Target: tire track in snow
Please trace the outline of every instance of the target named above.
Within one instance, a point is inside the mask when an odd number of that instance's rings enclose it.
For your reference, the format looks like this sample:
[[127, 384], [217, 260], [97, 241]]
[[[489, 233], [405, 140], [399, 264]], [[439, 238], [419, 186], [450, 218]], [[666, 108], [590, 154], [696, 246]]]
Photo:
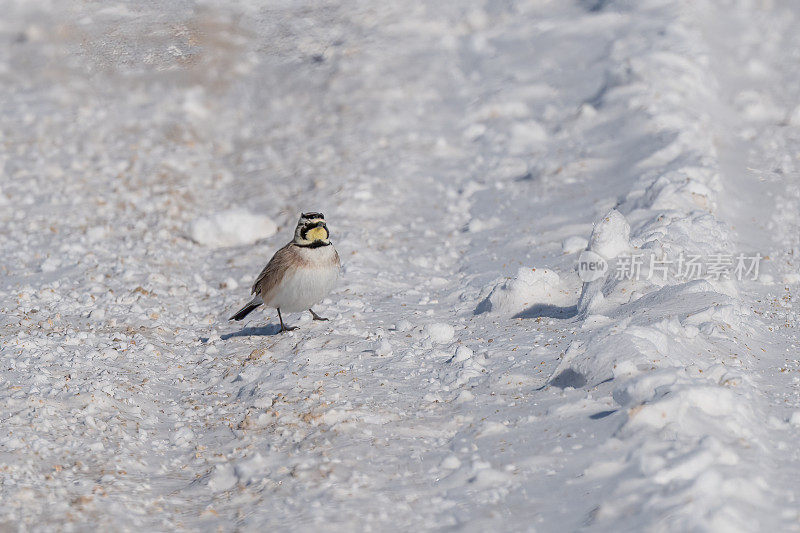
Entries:
[[[661, 523], [673, 528], [748, 529], [789, 526], [796, 518], [785, 506], [792, 498], [786, 486], [772, 487], [767, 480], [780, 471], [773, 459], [779, 456], [786, 427], [772, 412], [762, 393], [756, 353], [764, 337], [735, 288], [729, 284], [652, 285], [601, 281], [583, 286], [580, 322], [549, 320], [552, 328], [577, 337], [559, 360], [549, 355], [556, 372], [572, 372], [566, 384], [581, 388], [588, 381], [588, 394], [567, 396], [552, 415], [573, 414], [560, 421], [562, 427], [591, 428], [606, 436], [583, 451], [564, 452], [572, 466], [555, 479], [563, 479], [568, 471], [585, 479], [577, 483], [575, 497], [587, 502], [586, 526], [640, 529]], [[584, 139], [583, 159], [604, 148], [620, 159], [615, 175], [608, 176], [609, 165], [596, 169], [594, 178], [618, 186], [615, 205], [632, 222], [631, 244], [641, 250], [662, 252], [673, 259], [681, 252], [707, 254], [714, 250], [734, 251], [732, 236], [719, 219], [720, 190], [730, 179], [720, 179], [718, 157], [710, 134], [718, 117], [717, 99], [722, 92], [707, 67], [715, 61], [691, 17], [699, 12], [694, 6], [650, 2], [632, 6], [612, 5], [624, 13], [601, 61], [609, 66], [600, 90], [591, 100], [589, 127], [579, 124], [568, 130], [571, 139]], [[481, 201], [500, 204], [504, 213], [516, 221], [548, 201], [524, 196], [518, 201], [490, 191]], [[554, 258], [559, 241], [544, 241], [535, 253], [527, 252], [531, 266], [569, 271], [568, 261]], [[472, 242], [476, 257], [486, 249], [503, 250], [508, 258], [525, 256], [525, 251], [480, 236]], [[601, 222], [594, 233], [628, 241], [615, 224]], [[553, 297], [531, 293], [538, 313], [557, 308]], [[545, 189], [548, 173], [538, 175], [537, 191], [558, 199], [558, 185]], [[626, 126], [612, 143], [602, 137], [620, 123]], [[545, 150], [542, 167], [560, 168]], [[533, 234], [546, 234], [546, 220], [534, 224]], [[571, 190], [580, 191], [574, 184], [573, 170], [563, 180]], [[532, 428], [521, 427], [515, 437], [531, 436]], [[540, 430], [556, 424], [543, 415]], [[516, 480], [531, 494], [536, 490], [523, 479]], [[600, 135], [590, 136], [599, 123], [607, 126]], [[521, 374], [530, 373], [530, 365], [519, 363]], [[563, 518], [557, 509], [546, 522]], [[586, 404], [599, 411], [588, 418]], [[576, 413], [586, 418], [576, 424]], [[598, 183], [593, 198], [600, 198]]]

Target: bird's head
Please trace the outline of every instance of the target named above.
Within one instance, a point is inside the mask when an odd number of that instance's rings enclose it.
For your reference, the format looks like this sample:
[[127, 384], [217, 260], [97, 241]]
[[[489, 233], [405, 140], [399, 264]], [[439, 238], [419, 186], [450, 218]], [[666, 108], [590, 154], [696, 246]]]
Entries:
[[295, 231], [294, 243], [299, 245], [312, 247], [329, 245], [330, 243], [328, 230], [322, 213], [314, 212], [302, 213]]

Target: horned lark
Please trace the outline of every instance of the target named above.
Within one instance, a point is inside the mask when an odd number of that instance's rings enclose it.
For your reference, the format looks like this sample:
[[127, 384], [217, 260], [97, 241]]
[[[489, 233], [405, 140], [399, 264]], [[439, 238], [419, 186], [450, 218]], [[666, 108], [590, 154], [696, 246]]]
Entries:
[[314, 320], [329, 320], [316, 314], [311, 307], [323, 299], [332, 289], [339, 275], [340, 263], [339, 256], [329, 238], [329, 233], [322, 213], [302, 213], [295, 230], [294, 239], [275, 253], [256, 280], [251, 291], [255, 296], [251, 301], [230, 318], [230, 320], [241, 320], [258, 307], [263, 304], [277, 309], [282, 332], [292, 330], [297, 328], [285, 326], [282, 320], [281, 311], [296, 312], [306, 310], [310, 311]]

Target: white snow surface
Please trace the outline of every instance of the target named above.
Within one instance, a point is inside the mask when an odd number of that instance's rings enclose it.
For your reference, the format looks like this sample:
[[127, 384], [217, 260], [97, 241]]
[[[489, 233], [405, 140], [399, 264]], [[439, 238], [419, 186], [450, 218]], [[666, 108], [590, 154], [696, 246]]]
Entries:
[[[78, 3], [1, 0], [0, 28], [0, 397], [0, 530], [419, 531], [800, 531], [800, 342], [794, 296], [800, 284], [800, 58], [800, 4], [791, 0], [537, 0], [438, 2], [129, 2]], [[312, 321], [308, 313], [283, 315], [297, 330], [279, 335], [275, 312], [260, 307], [242, 323], [226, 319], [249, 299], [247, 289], [273, 252], [288, 241], [300, 211], [323, 211], [344, 266], [334, 293], [314, 308], [329, 322]], [[584, 247], [608, 259], [610, 273], [636, 252], [674, 261], [687, 254], [762, 254], [758, 279], [659, 279], [647, 264], [637, 279], [609, 275], [581, 284], [574, 262]]]

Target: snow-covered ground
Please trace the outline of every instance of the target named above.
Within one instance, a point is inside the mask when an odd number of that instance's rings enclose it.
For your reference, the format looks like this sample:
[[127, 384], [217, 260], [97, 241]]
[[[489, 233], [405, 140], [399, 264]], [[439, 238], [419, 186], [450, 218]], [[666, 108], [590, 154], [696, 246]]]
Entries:
[[[532, 0], [440, 2], [303, 1], [257, 2], [75, 2], [2, 0], [0, 39], [0, 530], [171, 530], [760, 531], [800, 530], [800, 342], [794, 298], [800, 284], [800, 8], [795, 0]], [[299, 330], [279, 335], [276, 313], [259, 309], [242, 324], [226, 321], [248, 299], [250, 284], [274, 251], [289, 240], [300, 211], [324, 211], [344, 267], [335, 292], [314, 310], [332, 320], [313, 323], [307, 313], [284, 317]], [[581, 255], [600, 259], [609, 269], [598, 279], [576, 270]]]

